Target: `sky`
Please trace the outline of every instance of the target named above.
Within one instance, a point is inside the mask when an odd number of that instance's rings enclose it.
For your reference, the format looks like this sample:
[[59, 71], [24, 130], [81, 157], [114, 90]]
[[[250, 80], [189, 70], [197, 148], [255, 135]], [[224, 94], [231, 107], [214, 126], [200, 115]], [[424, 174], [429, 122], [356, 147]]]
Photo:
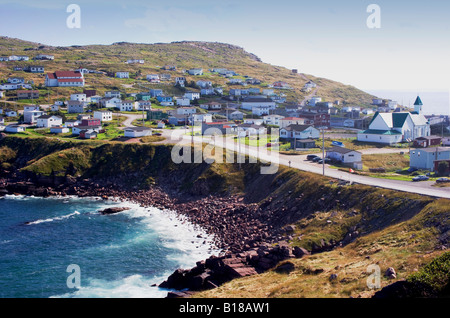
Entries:
[[[325, 0], [306, 1], [300, 0], [226, 0], [222, 1], [200, 0], [183, 1], [179, 0], [111, 0], [107, 1], [83, 0], [0, 0], [0, 35], [51, 45], [64, 46], [94, 44], [109, 44], [121, 41], [141, 43], [156, 43], [188, 40], [222, 42], [237, 45], [261, 58], [263, 62], [298, 70], [303, 73], [331, 79], [365, 90], [409, 90], [418, 92], [427, 91], [450, 91], [450, 18], [450, 1], [438, 0], [417, 1], [389, 0], [341, 0], [337, 1]], [[68, 28], [66, 21], [71, 13], [65, 12], [69, 4], [77, 4], [80, 8], [80, 28]], [[367, 21], [372, 12], [366, 11], [370, 4], [376, 4], [380, 9], [380, 28], [368, 28]]]

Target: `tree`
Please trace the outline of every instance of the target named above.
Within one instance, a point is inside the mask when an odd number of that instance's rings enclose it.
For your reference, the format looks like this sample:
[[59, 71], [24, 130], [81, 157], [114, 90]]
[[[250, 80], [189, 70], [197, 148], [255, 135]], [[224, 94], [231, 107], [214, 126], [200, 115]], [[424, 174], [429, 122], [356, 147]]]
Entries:
[[438, 167], [438, 173], [440, 176], [444, 176], [447, 172], [449, 168], [449, 163], [446, 161], [443, 161], [439, 162], [437, 169]]

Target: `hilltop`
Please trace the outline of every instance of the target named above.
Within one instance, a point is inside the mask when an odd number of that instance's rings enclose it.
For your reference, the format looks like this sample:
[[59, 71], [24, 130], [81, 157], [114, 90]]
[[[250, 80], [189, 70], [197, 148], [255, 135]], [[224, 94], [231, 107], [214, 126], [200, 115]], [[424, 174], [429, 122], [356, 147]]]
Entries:
[[[308, 74], [303, 74], [300, 69], [296, 75], [290, 69], [265, 63], [258, 57], [240, 47], [226, 43], [185, 41], [179, 42], [148, 44], [120, 42], [109, 45], [92, 45], [80, 46], [76, 45], [67, 47], [53, 46], [0, 36], [0, 56], [19, 55], [26, 55], [30, 56], [30, 61], [6, 62], [0, 62], [0, 78], [5, 79], [11, 76], [20, 76], [33, 81], [36, 86], [43, 89], [45, 74], [33, 74], [12, 70], [16, 66], [23, 66], [37, 64], [45, 66], [45, 72], [53, 72], [57, 70], [69, 70], [84, 68], [105, 72], [130, 71], [130, 79], [118, 79], [102, 74], [86, 74], [86, 89], [96, 89], [100, 95], [106, 90], [117, 89], [127, 93], [136, 93], [153, 88], [164, 88], [167, 94], [175, 94], [180, 93], [173, 86], [172, 81], [166, 84], [151, 84], [146, 81], [146, 75], [166, 73], [171, 74], [172, 78], [176, 76], [181, 76], [183, 70], [193, 68], [203, 68], [205, 73], [201, 76], [186, 76], [188, 81], [206, 79], [224, 87], [226, 91], [234, 87], [225, 85], [228, 80], [208, 71], [213, 68], [225, 68], [235, 71], [241, 77], [246, 76], [259, 79], [263, 88], [277, 81], [283, 81], [289, 84], [293, 89], [284, 91], [289, 102], [300, 102], [311, 94], [300, 91], [304, 84], [311, 80], [319, 86], [315, 94], [332, 103], [336, 100], [353, 105], [368, 106], [372, 101], [373, 96], [358, 89], [332, 80], [318, 77]], [[51, 61], [33, 61], [32, 58], [38, 54], [49, 54], [54, 55], [55, 59]], [[58, 88], [59, 97], [78, 91], [81, 88]], [[145, 59], [145, 64], [126, 64], [127, 59]], [[177, 71], [167, 71], [160, 69], [165, 65], [173, 65], [177, 66]], [[40, 95], [55, 95], [44, 91]], [[307, 60], [299, 64], [308, 64]]]

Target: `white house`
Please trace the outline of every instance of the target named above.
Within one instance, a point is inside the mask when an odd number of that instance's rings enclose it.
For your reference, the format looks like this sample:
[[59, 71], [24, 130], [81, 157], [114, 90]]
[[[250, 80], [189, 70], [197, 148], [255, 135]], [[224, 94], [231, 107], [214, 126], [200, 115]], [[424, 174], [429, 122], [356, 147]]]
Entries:
[[176, 101], [176, 105], [179, 106], [189, 106], [191, 100], [187, 98], [177, 98]]
[[237, 129], [240, 136], [246, 136], [263, 135], [267, 133], [267, 129], [263, 126], [261, 125], [249, 124], [244, 123], [244, 124], [239, 125]]
[[81, 113], [85, 112], [85, 108], [86, 106], [84, 102], [74, 101], [68, 101], [67, 104], [67, 109], [68, 113]]
[[108, 121], [112, 121], [113, 115], [114, 114], [110, 111], [94, 111], [93, 117], [102, 121], [100, 122]]
[[101, 106], [107, 108], [119, 108], [122, 101], [121, 99], [116, 97], [111, 97], [113, 98], [103, 98], [100, 102]]
[[191, 124], [192, 126], [192, 121], [195, 125], [195, 123], [207, 122], [211, 122], [213, 121], [212, 114], [195, 114], [197, 113], [193, 114], [188, 118], [190, 126]]
[[121, 78], [121, 79], [125, 78], [129, 78], [129, 72], [119, 71], [120, 72], [116, 72], [115, 75], [116, 78]]
[[426, 137], [431, 135], [430, 124], [424, 115], [415, 112], [411, 113], [407, 112], [391, 113], [379, 113], [377, 112], [369, 125], [369, 129], [358, 133], [358, 141], [374, 142], [378, 143], [391, 144], [413, 140], [419, 137]]
[[212, 82], [210, 81], [204, 80], [200, 80], [196, 82], [197, 86], [199, 86], [201, 88], [208, 88], [212, 87]]
[[189, 75], [195, 75], [193, 76], [203, 75], [203, 69], [199, 68], [193, 68], [195, 69], [191, 69], [187, 71]]
[[179, 107], [181, 108], [177, 108], [176, 113], [179, 115], [188, 115], [195, 114], [196, 112], [196, 108], [194, 107]]
[[272, 115], [267, 115], [263, 117], [264, 124], [270, 125], [281, 126], [281, 120], [285, 118], [285, 117], [280, 115], [274, 114]]
[[434, 171], [434, 166], [435, 166], [434, 162], [440, 160], [450, 160], [450, 147], [432, 147], [434, 148], [412, 149], [410, 152], [410, 167], [412, 168], [423, 169], [427, 170]]
[[322, 101], [322, 98], [320, 97], [314, 96], [316, 97], [312, 97], [308, 102], [308, 105], [313, 106], [315, 106], [317, 102], [318, 103]]
[[136, 109], [137, 107], [137, 102], [135, 102], [131, 100], [124, 100], [117, 106], [119, 106], [119, 110], [123, 112], [124, 111], [132, 111]]
[[202, 104], [201, 103], [200, 108], [207, 110], [218, 110], [222, 109], [222, 104], [214, 101], [212, 101], [206, 104]]
[[14, 117], [18, 116], [18, 113], [16, 111], [12, 110], [5, 110], [5, 116], [8, 117]]
[[268, 106], [255, 106], [253, 107], [252, 108], [252, 114], [259, 116], [262, 116], [270, 114], [270, 112], [271, 108]]
[[138, 101], [137, 104], [137, 110], [140, 111], [146, 111], [151, 110], [151, 101]]
[[352, 164], [356, 162], [358, 163], [362, 161], [362, 153], [354, 150], [349, 149], [342, 147], [333, 147], [326, 150], [326, 158], [329, 158], [340, 162], [346, 164]]
[[50, 128], [50, 133], [59, 134], [65, 133], [69, 133], [70, 129], [67, 127], [59, 126], [55, 126]]
[[178, 85], [182, 87], [185, 87], [186, 78], [184, 77], [176, 77], [175, 80], [175, 85]]
[[200, 93], [198, 92], [187, 92], [184, 94], [184, 98], [186, 98], [192, 101], [196, 99], [200, 99]]
[[251, 110], [255, 107], [267, 107], [271, 110], [275, 109], [276, 107], [276, 103], [272, 100], [270, 98], [264, 97], [247, 97], [242, 101], [241, 108], [247, 110]]
[[290, 125], [305, 125], [310, 124], [309, 120], [304, 118], [296, 117], [284, 117], [286, 118], [281, 118], [280, 121], [281, 128], [284, 128]]
[[108, 98], [119, 98], [120, 100], [121, 95], [120, 91], [106, 91], [105, 93], [105, 97]]
[[274, 90], [272, 89], [263, 89], [263, 90], [262, 94], [266, 96], [271, 96], [275, 95]]
[[124, 136], [128, 138], [135, 138], [147, 136], [151, 136], [152, 134], [152, 129], [147, 127], [129, 127], [125, 129], [124, 130]]
[[160, 83], [161, 79], [160, 81], [160, 76], [157, 74], [148, 74], [150, 75], [146, 75], [148, 76], [146, 77], [149, 82], [154, 83]]
[[45, 86], [50, 87], [81, 87], [85, 85], [85, 81], [84, 78], [83, 73], [72, 71], [57, 71], [53, 73], [47, 73], [45, 79]]
[[23, 112], [24, 119], [24, 123], [31, 124], [37, 123], [37, 119], [41, 116], [45, 115], [46, 113], [42, 111], [38, 110], [27, 110]]
[[70, 99], [70, 100], [75, 101], [83, 102], [87, 102], [87, 98], [86, 94], [83, 94], [78, 93], [74, 94], [71, 94]]
[[280, 138], [289, 139], [316, 139], [320, 137], [320, 131], [314, 127], [310, 125], [298, 125], [294, 124], [280, 129]]
[[16, 133], [25, 132], [26, 130], [26, 128], [24, 126], [20, 125], [9, 125], [7, 126], [6, 126], [4, 131], [7, 132], [12, 133]]
[[62, 126], [63, 122], [63, 121], [62, 117], [58, 116], [46, 115], [44, 115], [37, 118], [37, 127], [42, 128], [47, 128], [55, 126]]

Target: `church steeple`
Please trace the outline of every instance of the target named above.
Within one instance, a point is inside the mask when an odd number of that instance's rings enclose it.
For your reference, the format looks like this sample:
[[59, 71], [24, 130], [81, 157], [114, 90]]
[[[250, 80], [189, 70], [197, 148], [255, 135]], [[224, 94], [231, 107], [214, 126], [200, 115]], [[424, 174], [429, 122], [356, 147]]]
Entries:
[[418, 95], [414, 104], [414, 112], [416, 112], [418, 114], [422, 114], [422, 110], [423, 104], [419, 96]]

